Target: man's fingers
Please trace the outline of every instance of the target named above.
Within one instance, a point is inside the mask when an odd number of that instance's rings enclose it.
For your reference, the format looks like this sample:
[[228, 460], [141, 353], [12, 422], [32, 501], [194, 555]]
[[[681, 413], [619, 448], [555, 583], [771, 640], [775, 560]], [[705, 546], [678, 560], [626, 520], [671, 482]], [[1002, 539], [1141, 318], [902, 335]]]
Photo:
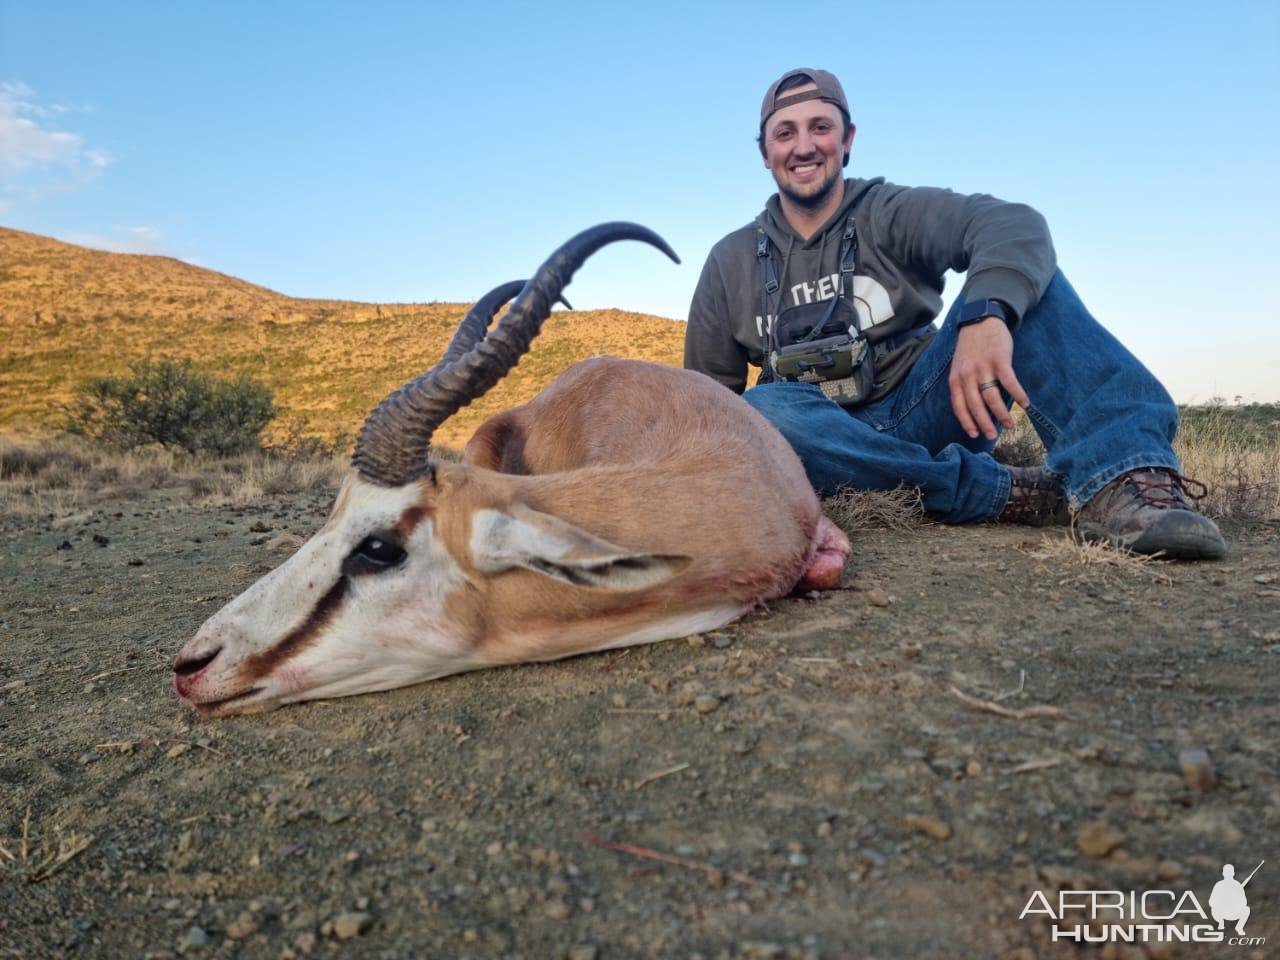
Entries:
[[998, 398], [999, 392], [994, 386], [985, 391], [980, 391], [978, 379], [974, 377], [965, 384], [965, 394], [969, 411], [978, 428], [987, 439], [992, 440], [996, 438], [997, 433], [989, 414], [984, 394], [993, 394]]
[[958, 379], [953, 379], [950, 384], [950, 395], [952, 408], [955, 415], [962, 428], [970, 438], [978, 437], [978, 431], [972, 418], [969, 414], [964, 388]]
[[1013, 425], [1013, 420], [1004, 402], [1002, 393], [998, 386], [989, 386], [981, 392], [985, 405], [999, 422], [1007, 429], [1011, 429]]
[[1017, 378], [1011, 366], [1007, 366], [1000, 372], [1000, 380], [1002, 385], [1016, 403], [1025, 410], [1029, 409], [1030, 403], [1029, 398]]

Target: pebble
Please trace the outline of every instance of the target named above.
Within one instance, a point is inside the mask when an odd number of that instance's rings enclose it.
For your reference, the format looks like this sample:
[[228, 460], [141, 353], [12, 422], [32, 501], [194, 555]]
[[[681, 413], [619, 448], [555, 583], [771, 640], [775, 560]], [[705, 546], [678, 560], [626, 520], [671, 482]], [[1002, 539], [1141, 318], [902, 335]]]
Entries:
[[888, 607], [891, 603], [891, 599], [884, 590], [877, 587], [868, 591], [866, 598], [869, 604], [876, 607]]
[[189, 744], [182, 743], [171, 746], [166, 752], [166, 758], [175, 759], [183, 755], [191, 749]]
[[8, 691], [14, 691], [21, 690], [27, 686], [27, 681], [23, 680], [16, 680], [8, 682], [4, 685], [3, 690]]
[[1108, 855], [1123, 842], [1124, 838], [1122, 834], [1109, 824], [1099, 821], [1094, 821], [1083, 825], [1078, 832], [1077, 845], [1081, 853], [1092, 859], [1100, 859]]
[[363, 912], [345, 912], [334, 917], [332, 921], [332, 930], [335, 937], [340, 940], [349, 940], [365, 932], [372, 926], [372, 918], [370, 914]]
[[822, 837], [830, 837], [834, 829], [830, 821], [824, 821], [817, 825], [816, 832], [817, 836]]
[[1207, 751], [1202, 748], [1189, 748], [1181, 751], [1179, 755], [1179, 763], [1183, 777], [1187, 785], [1204, 793], [1210, 792], [1217, 783], [1217, 777], [1212, 760]]
[[194, 947], [205, 947], [209, 945], [210, 941], [209, 935], [201, 928], [197, 926], [189, 928], [180, 945], [181, 950]]
[[246, 911], [241, 913], [227, 925], [226, 932], [227, 936], [234, 940], [242, 940], [246, 939], [258, 930], [258, 922], [252, 913]]
[[807, 866], [810, 862], [810, 858], [805, 854], [801, 852], [793, 852], [788, 857], [788, 864], [797, 867]]
[[716, 697], [704, 694], [696, 697], [694, 701], [694, 707], [697, 712], [701, 714], [707, 714], [717, 709], [719, 705], [719, 701]]
[[597, 960], [598, 950], [596, 946], [591, 944], [581, 944], [570, 948], [567, 955], [567, 960]]
[[940, 841], [949, 839], [952, 834], [951, 826], [934, 815], [926, 814], [924, 815], [905, 815], [903, 821], [906, 826]]
[[566, 920], [570, 915], [570, 909], [563, 901], [557, 900], [552, 900], [545, 905], [544, 912], [550, 919], [557, 920]]
[[733, 643], [733, 637], [721, 634], [712, 634], [712, 640], [713, 646], [717, 649], [724, 649], [730, 647]]

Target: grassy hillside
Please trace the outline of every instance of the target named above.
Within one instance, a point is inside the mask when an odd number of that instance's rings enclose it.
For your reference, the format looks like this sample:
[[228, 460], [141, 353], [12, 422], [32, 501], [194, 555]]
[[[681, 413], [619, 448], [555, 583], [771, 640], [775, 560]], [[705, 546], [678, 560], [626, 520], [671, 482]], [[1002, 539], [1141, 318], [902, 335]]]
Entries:
[[[385, 394], [435, 363], [467, 306], [459, 304], [376, 304], [294, 298], [170, 258], [95, 251], [0, 227], [0, 428], [32, 432], [57, 427], [76, 385], [90, 376], [120, 372], [132, 358], [168, 356], [188, 357], [219, 371], [251, 374], [270, 386], [283, 413], [279, 426], [291, 418], [306, 417], [308, 433], [329, 438], [357, 430], [365, 415]], [[679, 365], [684, 325], [671, 320], [616, 310], [556, 312], [526, 358], [492, 393], [456, 416], [437, 433], [441, 443], [460, 446], [484, 417], [527, 400], [575, 360], [601, 353]]]

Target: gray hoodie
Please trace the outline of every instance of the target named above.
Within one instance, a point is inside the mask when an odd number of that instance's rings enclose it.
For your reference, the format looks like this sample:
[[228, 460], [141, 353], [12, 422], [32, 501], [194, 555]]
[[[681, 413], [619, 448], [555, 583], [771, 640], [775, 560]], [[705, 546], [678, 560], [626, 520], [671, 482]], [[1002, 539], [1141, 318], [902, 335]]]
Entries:
[[[684, 367], [705, 373], [740, 394], [746, 387], [747, 364], [761, 365], [765, 340], [780, 302], [785, 307], [833, 297], [839, 282], [838, 255], [845, 222], [850, 213], [855, 217], [858, 242], [852, 297], [861, 327], [872, 345], [889, 341], [892, 348], [876, 362], [876, 387], [871, 399], [882, 397], [901, 381], [930, 338], [927, 331], [941, 310], [945, 271], [968, 272], [962, 300], [999, 299], [1012, 308], [1018, 318], [1039, 301], [1055, 270], [1056, 259], [1045, 218], [1026, 205], [1002, 201], [987, 195], [961, 195], [945, 189], [901, 187], [878, 178], [845, 180], [842, 207], [807, 241], [801, 239], [786, 222], [775, 193], [755, 221], [726, 236], [713, 247], [704, 266], [688, 314]], [[766, 305], [755, 240], [760, 229], [767, 235], [780, 282], [779, 293]], [[904, 337], [911, 330], [925, 335], [918, 338]]]

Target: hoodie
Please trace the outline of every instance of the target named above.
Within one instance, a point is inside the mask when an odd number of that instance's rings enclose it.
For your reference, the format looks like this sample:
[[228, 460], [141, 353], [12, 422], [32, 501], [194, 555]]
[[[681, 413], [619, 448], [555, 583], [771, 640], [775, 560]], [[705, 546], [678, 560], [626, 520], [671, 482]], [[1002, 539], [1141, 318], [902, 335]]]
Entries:
[[[858, 313], [860, 327], [872, 345], [884, 344], [876, 363], [876, 385], [870, 399], [880, 399], [900, 383], [931, 338], [933, 322], [941, 310], [945, 271], [968, 272], [961, 300], [1000, 299], [1015, 312], [1014, 324], [1043, 296], [1057, 265], [1046, 220], [1031, 207], [980, 194], [962, 195], [940, 188], [899, 186], [876, 179], [846, 179], [842, 205], [812, 237], [804, 241], [786, 224], [777, 193], [770, 197], [764, 210], [753, 222], [727, 235], [712, 248], [702, 271], [689, 312], [684, 355], [684, 367], [707, 374], [739, 394], [746, 388], [748, 364], [761, 366], [767, 336], [778, 309], [831, 298], [839, 290], [839, 244], [847, 217], [855, 217], [858, 245], [852, 291], [845, 291]], [[756, 251], [757, 231], [766, 233], [781, 288], [767, 304]]]

